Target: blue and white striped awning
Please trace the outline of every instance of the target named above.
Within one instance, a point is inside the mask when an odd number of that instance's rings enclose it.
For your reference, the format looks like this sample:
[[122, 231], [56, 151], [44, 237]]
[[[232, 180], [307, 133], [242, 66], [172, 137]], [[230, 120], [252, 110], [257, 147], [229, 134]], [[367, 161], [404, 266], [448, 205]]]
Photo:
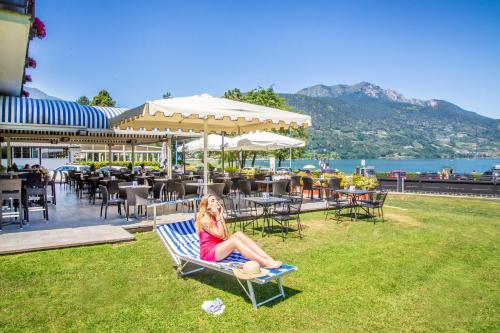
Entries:
[[26, 124], [73, 126], [85, 127], [89, 129], [109, 129], [109, 119], [120, 114], [127, 109], [105, 107], [87, 106], [68, 101], [35, 99], [22, 97], [0, 96], [0, 124], [18, 124], [16, 125]]

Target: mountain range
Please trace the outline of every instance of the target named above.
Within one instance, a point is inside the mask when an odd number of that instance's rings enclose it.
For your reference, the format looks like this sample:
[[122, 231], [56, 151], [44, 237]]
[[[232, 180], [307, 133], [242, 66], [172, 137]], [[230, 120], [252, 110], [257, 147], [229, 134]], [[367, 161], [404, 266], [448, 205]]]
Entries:
[[307, 150], [308, 155], [358, 159], [363, 158], [448, 158], [471, 157], [500, 157], [500, 120], [486, 117], [463, 109], [452, 103], [440, 99], [423, 100], [408, 98], [393, 90], [383, 88], [367, 81], [352, 85], [317, 85], [302, 89], [294, 94], [281, 93], [292, 110], [311, 115], [313, 126], [309, 130]]
[[[454, 104], [440, 99], [423, 100], [408, 98], [393, 90], [382, 88], [367, 81], [352, 85], [317, 85], [301, 89], [296, 94], [285, 93], [279, 94], [284, 97], [293, 111], [302, 112], [312, 117], [312, 127], [308, 129], [308, 142], [306, 148], [306, 157], [323, 157], [350, 159], [375, 158], [425, 158], [500, 157], [500, 120], [490, 118], [465, 110]], [[26, 87], [32, 98], [51, 99], [59, 99], [36, 88]]]

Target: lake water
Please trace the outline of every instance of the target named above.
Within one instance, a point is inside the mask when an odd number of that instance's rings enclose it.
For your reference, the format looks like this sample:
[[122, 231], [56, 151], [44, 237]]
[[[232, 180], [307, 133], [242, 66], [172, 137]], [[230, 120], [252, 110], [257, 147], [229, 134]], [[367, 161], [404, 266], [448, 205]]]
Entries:
[[[377, 172], [386, 172], [399, 169], [411, 172], [438, 172], [441, 168], [446, 166], [453, 168], [454, 173], [472, 173], [474, 170], [479, 173], [489, 170], [493, 165], [500, 165], [500, 159], [419, 159], [397, 160], [375, 159], [366, 159], [366, 166], [374, 166]], [[356, 167], [361, 165], [361, 160], [328, 160], [330, 168], [339, 170], [346, 173], [350, 173], [354, 172]], [[292, 160], [292, 170], [299, 169], [309, 164], [313, 165], [319, 170], [319, 160]], [[256, 166], [269, 167], [269, 160], [256, 160]], [[286, 160], [281, 162], [283, 167], [287, 167], [291, 164], [289, 160]]]

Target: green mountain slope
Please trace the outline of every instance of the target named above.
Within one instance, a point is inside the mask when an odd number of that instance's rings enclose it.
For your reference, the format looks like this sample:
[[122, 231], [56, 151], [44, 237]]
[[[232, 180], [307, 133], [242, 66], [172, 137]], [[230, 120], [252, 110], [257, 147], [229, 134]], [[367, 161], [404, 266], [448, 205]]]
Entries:
[[328, 86], [320, 85], [304, 89], [295, 94], [281, 94], [293, 109], [311, 115], [313, 126], [309, 131], [308, 152], [324, 154], [334, 151], [342, 158], [441, 158], [464, 157], [483, 157], [500, 156], [500, 121], [488, 118], [463, 109], [451, 103], [440, 100], [425, 101], [413, 99], [409, 99], [391, 90], [384, 89], [366, 82], [351, 86], [345, 85]]

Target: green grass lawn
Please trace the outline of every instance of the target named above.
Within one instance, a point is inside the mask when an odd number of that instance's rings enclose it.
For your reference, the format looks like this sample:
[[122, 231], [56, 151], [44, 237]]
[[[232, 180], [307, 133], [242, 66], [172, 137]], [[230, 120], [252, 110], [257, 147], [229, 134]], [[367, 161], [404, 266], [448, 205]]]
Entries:
[[[279, 237], [255, 238], [272, 254], [278, 258], [298, 266], [299, 270], [283, 280], [289, 297], [255, 311], [235, 280], [226, 276], [209, 272], [196, 274], [184, 279], [177, 277], [170, 258], [157, 235], [151, 232], [137, 235], [137, 241], [118, 245], [106, 245], [40, 252], [0, 257], [0, 332], [23, 331], [63, 332], [102, 331], [206, 331], [240, 332], [245, 331], [340, 331], [344, 332], [411, 331], [500, 332], [500, 201], [471, 199], [404, 196], [393, 195], [388, 197], [385, 223], [323, 221], [323, 212], [303, 214], [304, 239], [290, 238], [283, 243]], [[202, 301], [220, 297], [226, 305], [226, 312], [220, 317], [211, 317], [200, 310]], [[269, 295], [275, 291], [272, 285], [257, 288], [259, 294]]]

